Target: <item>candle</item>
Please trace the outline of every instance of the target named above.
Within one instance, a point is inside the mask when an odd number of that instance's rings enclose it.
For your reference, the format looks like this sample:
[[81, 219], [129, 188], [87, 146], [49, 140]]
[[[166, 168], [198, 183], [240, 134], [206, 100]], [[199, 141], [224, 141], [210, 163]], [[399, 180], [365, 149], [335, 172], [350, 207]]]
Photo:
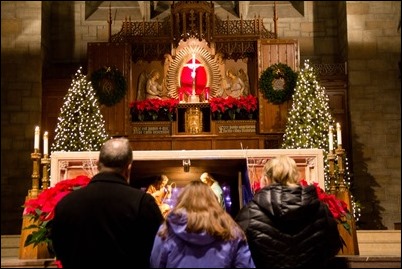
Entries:
[[208, 100], [209, 98], [209, 87], [206, 87], [205, 90], [205, 100]]
[[39, 139], [40, 131], [39, 126], [36, 126], [35, 128], [34, 145], [34, 149], [38, 149], [39, 151]]
[[43, 153], [44, 155], [48, 155], [48, 133], [49, 132], [45, 131], [43, 137]]
[[342, 144], [342, 138], [341, 131], [341, 127], [339, 123], [336, 123], [337, 135], [337, 142], [338, 146], [341, 146]]
[[332, 154], [333, 148], [333, 135], [332, 126], [330, 126], [329, 129], [329, 135], [328, 133], [329, 137], [329, 150]]

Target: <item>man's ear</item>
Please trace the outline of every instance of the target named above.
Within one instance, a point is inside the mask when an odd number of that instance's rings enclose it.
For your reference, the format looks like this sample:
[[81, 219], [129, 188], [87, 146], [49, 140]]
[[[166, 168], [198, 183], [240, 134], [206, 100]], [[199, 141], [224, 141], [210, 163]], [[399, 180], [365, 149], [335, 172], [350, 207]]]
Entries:
[[101, 169], [101, 164], [99, 160], [97, 160], [96, 163], [98, 171], [102, 170]]
[[130, 185], [130, 177], [131, 173], [132, 161], [130, 164], [129, 163], [125, 172], [127, 173], [126, 175], [127, 181]]

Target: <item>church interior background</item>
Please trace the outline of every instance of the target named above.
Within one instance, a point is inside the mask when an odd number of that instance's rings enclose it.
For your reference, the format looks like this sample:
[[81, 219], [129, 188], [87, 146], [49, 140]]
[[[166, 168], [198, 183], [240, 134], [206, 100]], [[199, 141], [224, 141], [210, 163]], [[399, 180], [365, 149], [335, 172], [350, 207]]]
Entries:
[[[240, 145], [253, 149], [279, 149], [282, 138], [290, 102], [274, 106], [264, 100], [258, 87], [258, 79], [262, 72], [273, 63], [284, 62], [297, 72], [307, 58], [317, 67], [319, 82], [326, 88], [334, 118], [343, 125], [342, 140], [352, 167], [353, 194], [362, 206], [359, 229], [397, 229], [400, 224], [401, 197], [400, 192], [401, 173], [400, 160], [400, 2], [392, 1], [262, 1], [204, 1], [214, 5], [214, 16], [197, 18], [174, 16], [180, 9], [170, 10], [174, 1], [65, 1], [15, 1], [1, 1], [2, 31], [2, 169], [1, 234], [19, 234], [21, 230], [22, 203], [31, 184], [32, 162], [30, 157], [35, 125], [49, 131], [49, 144], [52, 141], [59, 111], [76, 69], [81, 65], [88, 76], [102, 66], [117, 66], [128, 81], [128, 92], [118, 104], [101, 108], [106, 120], [106, 129], [111, 136], [128, 136], [135, 150], [180, 150], [239, 149]], [[252, 134], [219, 133], [226, 125], [213, 120], [206, 107], [207, 99], [221, 96], [222, 82], [228, 70], [234, 70], [236, 74], [245, 73], [249, 93], [259, 99], [259, 113], [250, 120], [239, 121], [243, 129], [253, 128]], [[159, 83], [164, 81], [164, 94], [181, 100], [175, 121], [165, 124], [166, 134], [144, 134], [153, 126], [132, 118], [129, 105], [131, 101], [141, 101], [144, 88], [144, 74], [148, 77], [153, 69], [160, 73]], [[196, 38], [187, 38], [180, 35], [184, 26], [194, 31]], [[177, 28], [173, 27], [166, 23], [171, 14], [178, 19]], [[281, 55], [282, 59], [275, 59], [272, 55]]]

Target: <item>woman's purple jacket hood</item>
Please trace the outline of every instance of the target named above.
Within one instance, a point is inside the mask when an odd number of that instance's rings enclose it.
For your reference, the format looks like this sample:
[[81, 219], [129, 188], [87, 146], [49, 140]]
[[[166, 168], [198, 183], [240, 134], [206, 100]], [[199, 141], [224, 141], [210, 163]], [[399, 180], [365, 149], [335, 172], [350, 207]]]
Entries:
[[167, 217], [167, 221], [169, 226], [169, 234], [165, 241], [158, 234], [155, 239], [151, 255], [150, 263], [152, 268], [244, 268], [255, 268], [247, 242], [239, 237], [234, 240], [227, 241], [223, 241], [216, 239], [205, 232], [197, 233], [191, 233], [186, 231], [187, 221], [187, 216], [185, 212], [181, 214], [170, 213]]

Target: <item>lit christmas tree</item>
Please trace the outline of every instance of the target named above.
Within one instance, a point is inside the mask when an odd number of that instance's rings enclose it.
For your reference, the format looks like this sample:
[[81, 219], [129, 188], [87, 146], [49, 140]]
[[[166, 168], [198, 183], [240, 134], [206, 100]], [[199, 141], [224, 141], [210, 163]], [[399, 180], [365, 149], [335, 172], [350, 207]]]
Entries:
[[[313, 148], [323, 149], [324, 163], [325, 191], [329, 192], [329, 182], [330, 184], [328, 155], [329, 151], [329, 129], [336, 130], [334, 120], [329, 107], [329, 97], [325, 92], [325, 88], [320, 86], [317, 80], [313, 67], [307, 59], [304, 66], [299, 73], [296, 85], [295, 91], [292, 97], [293, 101], [292, 106], [288, 114], [288, 120], [286, 126], [285, 133], [283, 137], [282, 148], [286, 149]], [[346, 156], [343, 163], [345, 164], [344, 179], [344, 184], [350, 189], [350, 175]], [[351, 194], [352, 208], [357, 222], [360, 215], [360, 210], [354, 201]], [[332, 141], [337, 145], [336, 131], [332, 133]]]
[[99, 107], [99, 103], [91, 84], [82, 73], [82, 68], [81, 66], [74, 76], [71, 86], [64, 98], [64, 103], [61, 108], [60, 113], [55, 131], [55, 138], [50, 151], [99, 151], [102, 145], [109, 137], [105, 129], [105, 123]]

